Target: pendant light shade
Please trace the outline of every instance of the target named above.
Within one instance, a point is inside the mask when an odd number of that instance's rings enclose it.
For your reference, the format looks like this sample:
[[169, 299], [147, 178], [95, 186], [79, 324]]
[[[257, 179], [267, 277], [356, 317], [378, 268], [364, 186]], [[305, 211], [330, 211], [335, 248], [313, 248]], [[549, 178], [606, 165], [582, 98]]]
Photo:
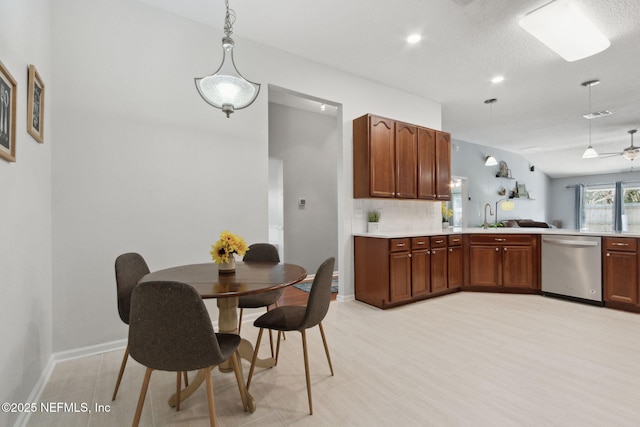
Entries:
[[222, 63], [216, 72], [212, 75], [201, 78], [195, 78], [195, 84], [199, 93], [204, 100], [211, 105], [222, 110], [229, 117], [234, 111], [247, 107], [252, 104], [258, 95], [260, 89], [260, 85], [249, 81], [244, 78], [236, 68], [233, 57], [234, 45], [234, 40], [230, 37], [232, 33], [232, 26], [235, 19], [235, 15], [233, 11], [229, 9], [228, 1], [226, 1], [225, 36], [222, 40], [223, 52], [223, 58]]
[[496, 158], [491, 155], [490, 155], [485, 158], [485, 166], [494, 166], [498, 164]]
[[[598, 157], [598, 153], [596, 151], [592, 146], [591, 139], [591, 120], [589, 119], [589, 139], [588, 146], [582, 156], [583, 159], [596, 158]], [[589, 91], [589, 114], [592, 112], [591, 107], [591, 87], [600, 83], [600, 81], [596, 79], [597, 80], [592, 80], [584, 82], [581, 85], [585, 87], [588, 87]]]

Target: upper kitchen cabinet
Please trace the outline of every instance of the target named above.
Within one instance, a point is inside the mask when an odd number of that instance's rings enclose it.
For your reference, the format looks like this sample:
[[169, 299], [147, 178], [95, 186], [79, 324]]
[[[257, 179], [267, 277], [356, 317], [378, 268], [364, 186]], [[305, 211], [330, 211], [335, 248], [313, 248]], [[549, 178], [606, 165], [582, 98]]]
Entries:
[[450, 182], [451, 178], [450, 169], [451, 158], [450, 153], [450, 134], [445, 132], [437, 131], [428, 128], [418, 127], [418, 198], [429, 200], [450, 200]]
[[353, 120], [354, 174], [354, 198], [395, 198], [437, 200], [450, 200], [450, 134], [372, 115], [366, 115]]

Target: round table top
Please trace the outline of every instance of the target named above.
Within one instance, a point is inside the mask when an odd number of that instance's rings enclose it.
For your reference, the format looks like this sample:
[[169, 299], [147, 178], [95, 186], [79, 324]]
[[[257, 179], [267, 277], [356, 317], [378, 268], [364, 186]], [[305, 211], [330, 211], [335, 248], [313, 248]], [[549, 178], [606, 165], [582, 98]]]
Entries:
[[236, 262], [236, 273], [219, 274], [217, 264], [211, 262], [199, 264], [184, 265], [156, 271], [143, 276], [139, 283], [151, 281], [175, 281], [189, 284], [195, 288], [203, 298], [219, 298], [239, 296], [262, 293], [292, 285], [301, 281], [307, 277], [306, 269], [298, 265], [285, 263], [259, 262]]

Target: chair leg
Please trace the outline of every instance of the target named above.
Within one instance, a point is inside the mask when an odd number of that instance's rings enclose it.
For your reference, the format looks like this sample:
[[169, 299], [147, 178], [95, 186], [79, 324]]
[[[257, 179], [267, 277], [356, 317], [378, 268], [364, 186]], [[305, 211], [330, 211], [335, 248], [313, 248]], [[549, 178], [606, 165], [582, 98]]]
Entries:
[[176, 390], [176, 396], [177, 400], [176, 405], [176, 411], [180, 411], [180, 400], [181, 384], [182, 372], [177, 371]]
[[320, 321], [319, 326], [319, 327], [324, 346], [325, 351], [329, 365], [332, 377], [333, 375], [334, 377], [334, 373], [331, 360], [329, 351], [322, 323]]
[[188, 372], [186, 371], [183, 372], [184, 376], [184, 379], [185, 387], [188, 387], [189, 385], [188, 376]]
[[277, 342], [276, 353], [275, 362], [274, 366], [277, 366], [279, 355], [280, 345], [280, 341], [281, 335], [284, 336], [284, 332], [280, 331], [278, 331]]
[[239, 317], [238, 326], [238, 330], [237, 334], [240, 335], [241, 327], [242, 324], [243, 310], [244, 309], [240, 308]]
[[231, 357], [232, 364], [237, 381], [242, 401], [244, 411], [246, 412], [248, 408], [247, 400], [246, 391], [243, 378], [241, 369], [238, 358], [238, 353], [236, 350]]
[[311, 388], [310, 377], [308, 357], [307, 346], [306, 336], [306, 332], [304, 329], [300, 331], [302, 335], [303, 352], [304, 356], [305, 371], [307, 387], [308, 399], [310, 415], [313, 415], [312, 404], [312, 399]]
[[[283, 341], [284, 340], [286, 340], [286, 337], [284, 332], [282, 332]], [[277, 309], [279, 306], [278, 302], [276, 301], [274, 304]]]
[[250, 370], [247, 382], [246, 389], [248, 391], [250, 386], [255, 367], [255, 362], [256, 364], [258, 352], [262, 336], [264, 329], [260, 327], [259, 333], [255, 347], [254, 352], [252, 359]]
[[149, 383], [151, 374], [153, 370], [152, 368], [147, 368], [145, 374], [136, 410], [133, 422], [132, 427], [138, 427], [140, 419]]
[[206, 386], [208, 399], [208, 403], [210, 422], [210, 427], [216, 427], [217, 423], [216, 421], [214, 397], [211, 367], [207, 367], [205, 370]]
[[127, 345], [121, 364], [121, 366], [117, 380], [112, 398], [112, 401], [115, 401], [123, 375], [125, 369], [129, 354], [128, 346]]

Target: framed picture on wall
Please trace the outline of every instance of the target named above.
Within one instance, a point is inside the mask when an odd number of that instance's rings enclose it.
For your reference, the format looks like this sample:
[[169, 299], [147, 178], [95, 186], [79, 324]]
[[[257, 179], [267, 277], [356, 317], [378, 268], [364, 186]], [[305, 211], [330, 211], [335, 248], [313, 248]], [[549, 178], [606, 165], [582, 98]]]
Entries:
[[28, 91], [27, 114], [27, 130], [30, 135], [40, 143], [44, 142], [43, 136], [44, 126], [44, 106], [45, 86], [41, 78], [34, 65], [29, 65], [28, 70]]
[[525, 183], [519, 182], [517, 182], [517, 193], [519, 198], [527, 198], [527, 192]]
[[0, 157], [10, 162], [16, 162], [15, 152], [16, 128], [16, 97], [17, 85], [16, 81], [9, 72], [0, 60]]

